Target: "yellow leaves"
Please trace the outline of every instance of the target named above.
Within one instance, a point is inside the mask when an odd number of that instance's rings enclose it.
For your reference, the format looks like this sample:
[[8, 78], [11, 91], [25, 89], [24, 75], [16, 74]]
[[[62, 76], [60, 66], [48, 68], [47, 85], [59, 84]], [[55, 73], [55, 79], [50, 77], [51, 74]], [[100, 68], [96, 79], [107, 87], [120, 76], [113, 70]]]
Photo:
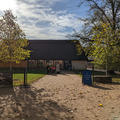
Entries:
[[21, 63], [19, 62], [21, 61], [16, 61], [17, 64]]
[[97, 106], [102, 107], [103, 107], [103, 104], [100, 104]]
[[30, 50], [25, 49], [24, 46], [25, 46], [29, 43], [28, 42], [26, 39], [25, 41], [20, 39], [21, 40], [14, 40], [16, 41], [11, 40], [7, 40], [9, 41], [10, 44], [10, 42], [14, 44], [12, 44], [8, 45], [6, 41], [4, 40], [1, 42], [0, 47], [0, 60], [5, 61], [3, 62], [7, 61], [5, 62], [11, 62], [9, 61], [19, 63], [20, 60], [24, 60], [30, 56]]
[[2, 18], [0, 18], [0, 34], [1, 32], [0, 36], [1, 40], [0, 38], [0, 60], [4, 62], [14, 62], [18, 63], [21, 61], [19, 60], [24, 60], [30, 56], [30, 51], [25, 48], [29, 45], [27, 44], [29, 44], [27, 39], [26, 38], [24, 33], [17, 23], [16, 20], [11, 11], [8, 10], [7, 12], [6, 10]]
[[106, 58], [106, 50], [108, 55], [109, 53], [109, 44], [110, 46], [113, 42], [111, 44], [111, 33], [112, 35], [111, 29], [109, 25], [110, 24], [101, 23], [97, 26], [93, 28], [95, 29], [91, 30], [93, 31], [93, 35], [92, 37], [93, 43], [92, 48], [93, 46], [93, 52], [92, 50], [91, 54], [94, 58], [94, 61], [97, 63], [101, 64], [103, 63], [105, 58]]

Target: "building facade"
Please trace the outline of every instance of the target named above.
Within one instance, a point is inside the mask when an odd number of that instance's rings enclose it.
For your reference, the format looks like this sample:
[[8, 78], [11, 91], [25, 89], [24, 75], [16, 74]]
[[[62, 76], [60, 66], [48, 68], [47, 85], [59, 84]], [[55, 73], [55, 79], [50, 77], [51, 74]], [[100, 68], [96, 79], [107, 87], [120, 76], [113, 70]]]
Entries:
[[78, 55], [77, 50], [75, 44], [70, 40], [29, 40], [29, 44], [28, 49], [31, 50], [31, 55], [28, 61], [28, 68], [39, 68], [46, 67], [49, 63], [49, 65], [54, 66], [59, 63], [60, 64], [60, 68], [64, 70], [83, 70], [87, 68], [87, 65], [88, 61], [87, 57], [86, 57], [84, 52], [81, 53], [81, 55]]

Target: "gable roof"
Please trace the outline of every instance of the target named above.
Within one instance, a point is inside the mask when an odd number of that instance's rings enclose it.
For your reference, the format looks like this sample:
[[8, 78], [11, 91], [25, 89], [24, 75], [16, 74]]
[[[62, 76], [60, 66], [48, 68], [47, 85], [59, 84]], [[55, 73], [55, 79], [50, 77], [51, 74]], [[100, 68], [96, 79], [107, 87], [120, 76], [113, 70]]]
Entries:
[[75, 46], [74, 43], [69, 40], [29, 40], [29, 44], [28, 49], [32, 51], [31, 54], [30, 60], [31, 59], [47, 60], [87, 60], [87, 58], [84, 53], [83, 51], [81, 55], [77, 55], [77, 51]]

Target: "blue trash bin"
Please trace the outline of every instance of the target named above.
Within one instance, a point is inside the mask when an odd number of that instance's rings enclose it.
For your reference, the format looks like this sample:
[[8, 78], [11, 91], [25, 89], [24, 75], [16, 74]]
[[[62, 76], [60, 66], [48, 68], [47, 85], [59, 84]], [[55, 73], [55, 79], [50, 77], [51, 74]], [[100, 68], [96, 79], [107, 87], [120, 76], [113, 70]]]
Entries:
[[92, 71], [88, 70], [84, 70], [82, 73], [82, 82], [85, 86], [86, 85], [92, 86]]

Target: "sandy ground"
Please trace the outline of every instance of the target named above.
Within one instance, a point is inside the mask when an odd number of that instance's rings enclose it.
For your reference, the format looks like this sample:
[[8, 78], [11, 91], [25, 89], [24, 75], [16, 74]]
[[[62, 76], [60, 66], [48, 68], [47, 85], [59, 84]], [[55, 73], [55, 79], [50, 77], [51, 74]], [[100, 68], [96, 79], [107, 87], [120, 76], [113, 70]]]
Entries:
[[[120, 120], [120, 85], [116, 84], [97, 84], [96, 86], [92, 87], [82, 85], [81, 80], [79, 76], [72, 73], [62, 73], [64, 74], [51, 75], [47, 75], [41, 79], [34, 83], [32, 85], [30, 88], [26, 88], [16, 87], [14, 89], [6, 88], [1, 88], [0, 93], [0, 120]], [[101, 104], [101, 106], [98, 105]]]

